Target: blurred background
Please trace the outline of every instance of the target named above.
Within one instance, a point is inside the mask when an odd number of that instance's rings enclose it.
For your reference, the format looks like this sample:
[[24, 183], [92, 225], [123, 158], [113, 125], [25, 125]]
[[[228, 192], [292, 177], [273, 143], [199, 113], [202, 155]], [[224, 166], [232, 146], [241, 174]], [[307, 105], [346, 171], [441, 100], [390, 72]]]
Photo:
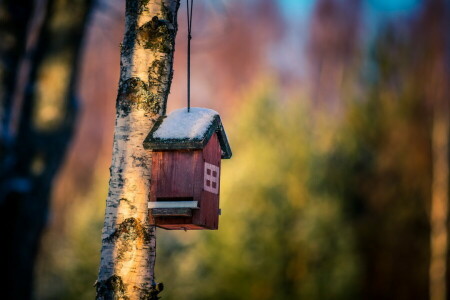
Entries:
[[[192, 105], [216, 109], [221, 115], [233, 152], [233, 159], [223, 161], [221, 191], [221, 213], [219, 231], [157, 231], [157, 281], [165, 284], [163, 299], [426, 299], [445, 299], [450, 281], [445, 275], [447, 264], [448, 141], [450, 85], [450, 4], [444, 0], [195, 0], [194, 6], [192, 53]], [[93, 299], [100, 256], [101, 232], [109, 180], [119, 67], [119, 45], [123, 37], [125, 0], [72, 0], [23, 1], [1, 0], [0, 5], [0, 68], [1, 140], [0, 225], [2, 229], [1, 267], [11, 275], [10, 286], [37, 299]], [[186, 2], [181, 0], [173, 82], [168, 102], [168, 112], [186, 105]], [[19, 287], [13, 276], [21, 277]]]

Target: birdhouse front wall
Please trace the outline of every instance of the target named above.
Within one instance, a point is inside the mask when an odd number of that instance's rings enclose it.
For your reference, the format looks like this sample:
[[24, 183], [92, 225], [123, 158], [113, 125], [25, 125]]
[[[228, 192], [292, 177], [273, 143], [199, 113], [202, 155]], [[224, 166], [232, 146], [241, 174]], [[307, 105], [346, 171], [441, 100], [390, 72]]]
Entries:
[[163, 152], [153, 152], [152, 161], [152, 188], [150, 197], [150, 201], [156, 201], [156, 198], [192, 198], [200, 195], [196, 195], [194, 187], [195, 187], [195, 177], [198, 176], [201, 171], [201, 151], [165, 151]]
[[192, 216], [179, 216], [155, 217], [150, 213], [150, 223], [166, 229], [218, 229], [218, 224], [220, 181], [220, 173], [221, 151], [217, 134], [213, 134], [206, 146], [200, 150], [186, 150], [154, 151], [152, 154], [152, 179], [149, 200], [150, 202], [171, 201], [198, 201], [198, 208], [192, 210]]
[[[152, 177], [149, 202], [170, 201], [198, 201], [201, 197], [201, 193], [195, 187], [200, 184], [197, 179], [202, 171], [202, 152], [198, 151], [158, 151], [152, 153]], [[166, 229], [178, 229], [177, 225], [183, 226], [183, 228], [188, 228], [193, 222], [193, 216], [198, 213], [195, 209], [191, 216], [183, 217], [165, 217], [155, 218], [150, 214], [150, 222]]]

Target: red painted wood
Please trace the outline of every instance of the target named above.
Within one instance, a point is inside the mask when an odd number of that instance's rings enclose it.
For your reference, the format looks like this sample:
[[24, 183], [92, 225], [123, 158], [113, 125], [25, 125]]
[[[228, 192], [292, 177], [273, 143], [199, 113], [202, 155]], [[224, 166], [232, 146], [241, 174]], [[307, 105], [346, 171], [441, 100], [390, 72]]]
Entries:
[[216, 133], [214, 134], [213, 134], [208, 143], [203, 150], [203, 158], [208, 162], [217, 166], [220, 166], [221, 158], [221, 151], [219, 141]]
[[[152, 155], [152, 159], [151, 174], [152, 172], [150, 183], [150, 188], [149, 201], [151, 202], [155, 202], [156, 200], [156, 195], [157, 191], [155, 182], [158, 182], [159, 178], [159, 171], [161, 167], [162, 155], [164, 154], [161, 152], [154, 152], [150, 155]], [[156, 220], [152, 217], [151, 210], [149, 210], [149, 223], [151, 224], [155, 224]]]
[[160, 164], [157, 172], [159, 172], [158, 181], [155, 182], [156, 186], [156, 197], [192, 197], [194, 192], [193, 187], [194, 187], [192, 179], [195, 177], [194, 170], [194, 160], [197, 155], [193, 153], [199, 151], [171, 151], [169, 152], [162, 152], [163, 154], [159, 163]]
[[[159, 198], [193, 197], [194, 193], [193, 186], [195, 175], [194, 173], [195, 161], [201, 159], [201, 153], [200, 149], [195, 151], [165, 151], [153, 152], [152, 161], [152, 172], [151, 193], [149, 199], [151, 201], [155, 201]], [[159, 217], [155, 219], [150, 212], [150, 220], [151, 224], [159, 225], [177, 223], [192, 223], [192, 217], [186, 218], [175, 218]]]
[[164, 225], [173, 225], [188, 224], [192, 224], [192, 217], [156, 217], [155, 220], [155, 226], [156, 224], [159, 228], [160, 227]]
[[[220, 173], [221, 151], [219, 142], [217, 134], [213, 134], [207, 145], [205, 147], [202, 152], [203, 159], [202, 168], [202, 176], [200, 184], [201, 186], [201, 195], [199, 204], [200, 208], [199, 215], [193, 217], [193, 222], [196, 224], [202, 224], [209, 229], [218, 229], [218, 222], [219, 198], [219, 194], [215, 194], [204, 190], [203, 185], [204, 161], [219, 167], [219, 182], [220, 180]], [[220, 191], [220, 181], [219, 183], [219, 193]]]
[[163, 228], [169, 230], [203, 230], [207, 228], [191, 224], [178, 224], [174, 225], [170, 224], [165, 224], [167, 225], [162, 225], [157, 227]]
[[203, 226], [207, 225], [203, 222], [200, 222], [201, 206], [201, 199], [203, 187], [202, 185], [203, 183], [203, 163], [202, 151], [197, 151], [195, 155], [194, 164], [194, 171], [193, 184], [194, 186], [193, 191], [194, 201], [198, 201], [200, 209], [193, 212], [192, 221], [192, 223], [198, 225]]
[[[218, 229], [219, 195], [203, 190], [204, 178], [204, 165], [205, 161], [220, 168], [221, 157], [221, 151], [217, 133], [213, 135], [203, 150], [187, 151], [189, 150], [165, 151], [153, 152], [152, 159], [152, 178], [149, 199], [149, 201], [157, 201], [157, 198], [164, 197], [192, 197], [194, 201], [199, 201], [199, 210], [193, 210], [193, 217], [160, 217], [154, 218], [149, 212], [150, 223], [155, 224], [159, 227], [172, 230], [177, 229], [185, 230], [202, 229]], [[219, 181], [220, 179], [220, 169], [219, 170]]]

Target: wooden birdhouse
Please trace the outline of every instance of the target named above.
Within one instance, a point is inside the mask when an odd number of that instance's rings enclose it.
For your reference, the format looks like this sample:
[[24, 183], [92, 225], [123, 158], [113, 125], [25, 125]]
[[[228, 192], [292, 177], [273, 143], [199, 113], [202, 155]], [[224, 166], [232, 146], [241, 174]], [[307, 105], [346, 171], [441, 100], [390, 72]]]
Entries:
[[218, 113], [210, 109], [198, 108], [191, 108], [189, 113], [185, 108], [174, 111], [166, 117], [161, 117], [148, 135], [144, 142], [144, 148], [152, 151], [152, 163], [151, 190], [149, 200], [149, 215], [151, 223], [165, 229], [181, 229], [185, 230], [200, 229], [218, 229], [218, 221], [220, 213], [219, 204], [221, 159], [228, 159], [232, 155], [230, 147]]

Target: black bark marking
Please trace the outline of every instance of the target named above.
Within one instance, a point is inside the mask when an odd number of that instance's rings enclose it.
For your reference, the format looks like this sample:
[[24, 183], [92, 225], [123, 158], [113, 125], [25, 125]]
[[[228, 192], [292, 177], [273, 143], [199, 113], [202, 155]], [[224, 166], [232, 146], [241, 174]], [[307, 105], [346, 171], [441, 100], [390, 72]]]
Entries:
[[[121, 44], [121, 57], [127, 57], [131, 55], [135, 46], [136, 38], [137, 18], [139, 14], [138, 13], [142, 11], [145, 7], [148, 1], [149, 0], [138, 0], [140, 1], [132, 0], [126, 0], [126, 12], [125, 10], [126, 19], [128, 19], [129, 25], [126, 29], [126, 33], [125, 33], [123, 42]], [[121, 75], [126, 68], [122, 68], [122, 60], [121, 63]]]
[[[125, 283], [124, 285], [123, 281], [120, 276], [115, 274], [103, 281], [97, 282], [94, 285], [96, 289], [96, 300], [129, 300], [129, 298], [126, 294]], [[164, 290], [164, 283], [155, 283], [151, 285], [145, 284], [139, 288], [141, 296], [140, 295], [140, 300], [157, 300], [161, 298], [157, 296]]]
[[119, 199], [119, 205], [122, 201], [126, 203], [127, 203], [131, 210], [134, 211], [136, 210], [136, 206], [132, 204], [132, 202], [128, 199], [124, 198], [120, 198], [122, 199]]
[[174, 51], [175, 39], [175, 31], [173, 26], [170, 22], [165, 20], [161, 20], [156, 16], [154, 16], [151, 21], [148, 22], [141, 26], [137, 31], [137, 41], [143, 48], [152, 50], [152, 51], [169, 54]]
[[142, 12], [146, 10], [147, 8], [147, 4], [151, 1], [149, 0], [137, 0], [139, 1], [133, 0], [127, 0], [126, 3], [126, 14], [132, 15], [135, 16], [142, 14]]
[[164, 289], [164, 285], [163, 283], [159, 283], [157, 284], [153, 283], [149, 288], [148, 285], [141, 287], [141, 295], [140, 300], [157, 300], [161, 298], [157, 296], [161, 293]]
[[[162, 18], [169, 21], [170, 23], [175, 24], [175, 21], [174, 16], [172, 12], [169, 7], [167, 7], [162, 1], [161, 6], [161, 10]], [[177, 8], [178, 10], [179, 2], [179, 1], [177, 1]]]
[[114, 274], [106, 280], [95, 283], [96, 291], [96, 299], [101, 300], [126, 300], [130, 299], [126, 295], [125, 285], [122, 280], [120, 276]]
[[149, 243], [151, 239], [151, 235], [149, 230], [136, 218], [126, 218], [122, 223], [118, 225], [115, 231], [108, 237], [104, 239], [104, 242], [115, 242], [117, 253], [116, 257], [117, 261], [126, 260], [132, 259], [132, 256], [127, 256], [126, 254], [134, 250], [134, 245], [136, 245], [136, 240], [140, 240], [144, 243]]
[[[158, 96], [162, 104], [167, 103], [168, 96], [170, 92], [170, 89], [173, 76], [173, 69], [168, 65], [166, 61], [162, 60], [155, 60], [149, 68], [148, 73], [148, 78], [149, 84], [151, 88], [156, 88]], [[164, 109], [165, 112], [165, 106]]]
[[142, 12], [147, 10], [147, 4], [151, 1], [149, 0], [140, 0], [138, 4], [138, 13], [141, 14]]
[[121, 84], [119, 91], [119, 102], [129, 102], [130, 105], [139, 103], [144, 102], [147, 100], [149, 93], [147, 84], [140, 79], [136, 77], [132, 77], [127, 80]]
[[116, 104], [118, 112], [125, 114], [129, 114], [133, 108], [140, 109], [144, 110], [148, 112], [157, 113], [160, 111], [161, 106], [161, 102], [165, 99], [149, 91], [149, 88], [147, 84], [139, 78], [133, 77], [128, 79], [120, 84], [119, 91]]
[[133, 161], [133, 166], [136, 167], [141, 167], [147, 169], [148, 167], [146, 161], [147, 163], [147, 159], [143, 157], [137, 157], [133, 155], [132, 157]]
[[164, 60], [155, 60], [151, 65], [149, 68], [148, 73], [148, 77], [150, 86], [159, 88], [163, 85], [167, 84], [170, 78], [170, 73], [169, 69]]
[[133, 241], [137, 239], [142, 239], [146, 242], [150, 242], [151, 235], [148, 229], [146, 229], [138, 219], [131, 217], [133, 218], [128, 218], [118, 225], [115, 231], [108, 237], [104, 240], [110, 241], [110, 242], [115, 240], [120, 239], [124, 241]]

